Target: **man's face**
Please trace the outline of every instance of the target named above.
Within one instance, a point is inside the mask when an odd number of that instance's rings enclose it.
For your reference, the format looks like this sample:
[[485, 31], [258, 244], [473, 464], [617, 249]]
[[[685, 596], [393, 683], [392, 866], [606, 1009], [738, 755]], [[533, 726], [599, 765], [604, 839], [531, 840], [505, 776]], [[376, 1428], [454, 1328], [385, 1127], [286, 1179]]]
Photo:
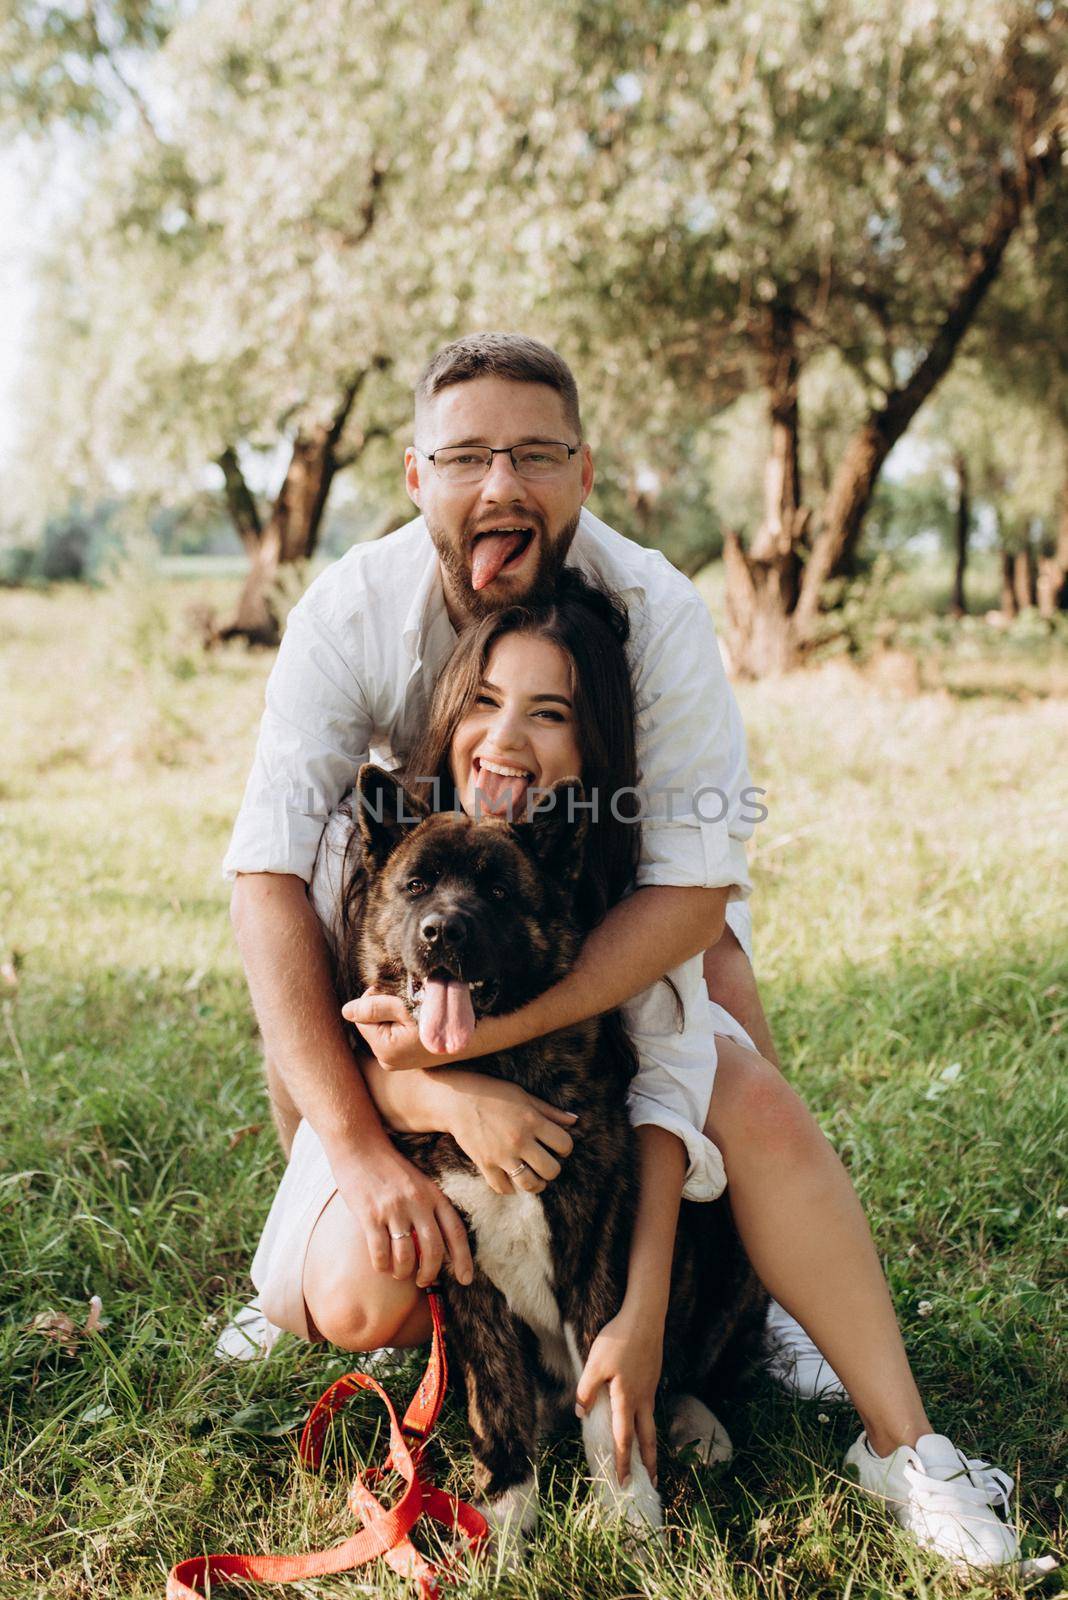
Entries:
[[[524, 480], [517, 475], [507, 454], [496, 455], [487, 476], [474, 483], [449, 483], [428, 459], [410, 447], [405, 456], [407, 492], [423, 514], [442, 564], [447, 605], [455, 624], [519, 603], [549, 600], [593, 482], [593, 461], [586, 445], [552, 479]], [[566, 421], [562, 396], [546, 385], [483, 376], [442, 390], [419, 414], [416, 437], [420, 449], [428, 452], [459, 445], [513, 446], [522, 443], [553, 440], [579, 446], [575, 428]]]

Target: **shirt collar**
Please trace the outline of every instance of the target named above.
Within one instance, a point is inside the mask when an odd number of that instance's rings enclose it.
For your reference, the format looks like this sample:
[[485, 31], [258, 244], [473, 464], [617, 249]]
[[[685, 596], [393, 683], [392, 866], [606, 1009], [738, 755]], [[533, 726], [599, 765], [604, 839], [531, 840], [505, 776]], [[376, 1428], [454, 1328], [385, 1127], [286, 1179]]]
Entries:
[[[618, 553], [607, 563], [601, 537], [602, 531], [617, 545], [621, 537], [583, 506], [580, 516], [579, 525], [564, 564], [575, 567], [596, 585], [606, 588], [625, 603], [633, 601], [644, 603], [647, 596], [647, 588], [638, 575], [627, 572], [621, 564]], [[602, 561], [596, 560], [599, 553]]]

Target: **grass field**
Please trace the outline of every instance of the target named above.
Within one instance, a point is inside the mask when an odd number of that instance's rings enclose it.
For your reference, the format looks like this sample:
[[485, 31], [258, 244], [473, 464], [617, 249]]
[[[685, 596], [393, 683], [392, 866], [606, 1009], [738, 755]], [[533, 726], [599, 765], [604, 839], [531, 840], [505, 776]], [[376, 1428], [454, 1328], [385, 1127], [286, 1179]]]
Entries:
[[[345, 1361], [285, 1340], [270, 1363], [223, 1369], [211, 1360], [215, 1326], [244, 1293], [246, 1264], [282, 1163], [267, 1121], [253, 1023], [230, 934], [219, 864], [247, 769], [269, 658], [235, 652], [201, 659], [183, 635], [182, 608], [212, 585], [159, 583], [142, 573], [102, 592], [0, 593], [4, 758], [0, 773], [0, 1067], [3, 1089], [0, 1242], [6, 1282], [0, 1365], [6, 1399], [0, 1526], [0, 1595], [158, 1597], [173, 1559], [200, 1549], [288, 1549], [343, 1537], [352, 1527], [335, 1479], [307, 1476], [294, 1461], [302, 1411]], [[1065, 1145], [1068, 666], [1041, 638], [986, 638], [979, 627], [927, 639], [920, 690], [840, 664], [742, 693], [755, 781], [767, 787], [770, 812], [754, 847], [759, 975], [787, 1068], [847, 1161], [870, 1212], [920, 1382], [937, 1426], [1018, 1475], [1028, 1553], [1065, 1550], [1063, 1509]], [[906, 1546], [836, 1473], [855, 1419], [787, 1402], [758, 1374], [723, 1412], [738, 1452], [726, 1469], [663, 1468], [673, 1531], [653, 1576], [630, 1563], [614, 1537], [585, 1518], [577, 1440], [559, 1440], [542, 1463], [545, 1517], [529, 1566], [518, 1574], [475, 1573], [470, 1592], [482, 1596], [928, 1597], [956, 1594], [958, 1580]], [[303, 1585], [309, 1597], [396, 1591], [395, 1579], [369, 1574]], [[343, 1445], [357, 1456], [375, 1449], [377, 1415], [358, 1405]], [[463, 1484], [462, 1424], [450, 1411], [444, 1429], [452, 1487]], [[415, 1357], [399, 1362], [391, 1386], [405, 1400], [418, 1372]], [[81, 1335], [94, 1294], [103, 1302], [99, 1331]], [[974, 1595], [1019, 1591], [1009, 1579], [972, 1585]]]

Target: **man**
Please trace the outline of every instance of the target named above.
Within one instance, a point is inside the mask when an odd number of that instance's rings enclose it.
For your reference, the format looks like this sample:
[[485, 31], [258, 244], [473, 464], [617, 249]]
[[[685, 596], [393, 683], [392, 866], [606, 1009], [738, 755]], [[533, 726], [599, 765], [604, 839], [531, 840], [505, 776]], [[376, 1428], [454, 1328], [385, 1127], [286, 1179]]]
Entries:
[[[711, 1086], [711, 1062], [686, 1058], [686, 1043], [650, 1017], [646, 989], [668, 970], [702, 949], [709, 995], [740, 1022], [767, 1058], [775, 1055], [752, 970], [744, 845], [754, 818], [739, 711], [723, 672], [708, 615], [696, 594], [660, 555], [624, 542], [581, 510], [593, 487], [593, 459], [582, 433], [574, 379], [560, 357], [535, 341], [512, 335], [477, 335], [448, 346], [429, 364], [416, 393], [416, 444], [406, 452], [407, 491], [425, 515], [373, 551], [395, 570], [395, 616], [349, 614], [355, 589], [338, 581], [344, 562], [324, 574], [293, 613], [268, 692], [259, 747], [224, 868], [235, 881], [233, 917], [264, 1042], [272, 1107], [287, 1154], [302, 1114], [321, 1137], [342, 1197], [366, 1230], [370, 1255], [378, 1269], [411, 1276], [417, 1236], [427, 1282], [446, 1250], [465, 1259], [462, 1224], [446, 1199], [398, 1153], [382, 1127], [338, 1018], [322, 931], [306, 894], [324, 824], [368, 753], [399, 759], [427, 708], [430, 689], [459, 629], [471, 619], [523, 599], [546, 600], [566, 559], [629, 588], [623, 597], [649, 620], [635, 640], [646, 656], [636, 677], [648, 806], [639, 889], [591, 935], [574, 975], [542, 1000], [521, 1035], [527, 1038], [622, 1003], [644, 1064], [631, 1104], [634, 1118], [668, 1125], [687, 1147], [687, 1196], [710, 1199], [723, 1185], [721, 1163], [701, 1129]], [[793, 1319], [782, 1316], [773, 1367], [798, 1393], [841, 1392], [833, 1373]], [[380, 1056], [400, 1064], [397, 1015], [384, 1000], [358, 1011]], [[517, 469], [513, 449], [549, 441], [558, 460], [529, 477]], [[490, 452], [487, 461], [463, 460], [464, 447]], [[391, 658], [376, 628], [401, 647]], [[605, 566], [605, 540], [619, 564]]]

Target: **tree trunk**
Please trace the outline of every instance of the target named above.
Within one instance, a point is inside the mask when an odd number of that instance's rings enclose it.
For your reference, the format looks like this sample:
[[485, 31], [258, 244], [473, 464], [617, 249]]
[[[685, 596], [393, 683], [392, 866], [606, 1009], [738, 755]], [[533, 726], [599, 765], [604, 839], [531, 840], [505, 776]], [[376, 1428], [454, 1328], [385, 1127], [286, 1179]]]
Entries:
[[958, 497], [955, 527], [955, 568], [950, 609], [953, 616], [962, 617], [967, 613], [965, 585], [970, 527], [970, 501], [968, 468], [966, 459], [962, 452], [956, 452], [954, 464], [958, 480]]
[[233, 616], [214, 631], [217, 642], [240, 638], [252, 645], [277, 646], [281, 633], [275, 588], [281, 566], [310, 559], [316, 549], [329, 490], [341, 462], [338, 446], [358, 391], [367, 373], [348, 383], [331, 420], [297, 432], [284, 480], [264, 524], [231, 446], [219, 457], [230, 515], [251, 561]]
[[1068, 483], [1063, 492], [1055, 547], [1053, 553], [1040, 559], [1037, 587], [1038, 606], [1042, 617], [1052, 618], [1058, 610], [1068, 610]]
[[1013, 587], [1017, 611], [1022, 611], [1037, 606], [1036, 570], [1034, 552], [1029, 537], [1025, 535], [1024, 543], [1016, 551], [1013, 558]]
[[1011, 618], [1017, 616], [1018, 608], [1014, 580], [1014, 553], [1002, 547], [1001, 554], [1001, 588], [1000, 611], [1005, 616]]
[[735, 531], [729, 529], [724, 538], [728, 645], [734, 670], [742, 677], [760, 677], [785, 672], [798, 664], [799, 653], [793, 618], [799, 592], [802, 555], [809, 514], [802, 504], [799, 457], [799, 393], [800, 365], [795, 338], [795, 314], [789, 302], [779, 299], [771, 308], [764, 365], [771, 419], [771, 443], [764, 476], [764, 519], [747, 553]]

